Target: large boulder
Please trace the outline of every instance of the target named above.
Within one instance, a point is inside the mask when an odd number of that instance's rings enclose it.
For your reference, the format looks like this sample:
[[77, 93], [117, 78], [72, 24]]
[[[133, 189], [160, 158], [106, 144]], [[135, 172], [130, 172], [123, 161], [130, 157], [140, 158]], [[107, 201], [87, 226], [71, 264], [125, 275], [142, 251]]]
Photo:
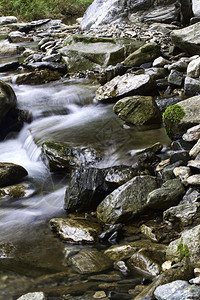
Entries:
[[179, 48], [185, 52], [185, 51], [192, 55], [195, 54], [200, 54], [200, 22], [199, 22], [190, 26], [180, 29], [172, 31], [171, 36], [173, 43]]
[[65, 39], [64, 47], [59, 50], [60, 54], [62, 54], [63, 58], [69, 72], [75, 72], [103, 67], [110, 65], [115, 65], [120, 62], [124, 60], [127, 55], [131, 52], [137, 49], [142, 46], [143, 42], [126, 39], [119, 39], [107, 38], [91, 36], [78, 35], [74, 35]]
[[108, 0], [95, 0], [89, 7], [86, 11], [83, 18], [81, 25], [81, 27], [83, 30], [91, 28], [91, 27], [94, 28], [100, 25], [120, 22], [122, 21], [126, 21], [128, 16], [131, 12], [135, 12], [139, 10], [145, 10], [152, 6], [154, 0], [133, 0], [135, 1], [112, 0], [106, 1]]
[[131, 97], [126, 97], [120, 100], [114, 105], [113, 109], [115, 114], [116, 114], [123, 120], [127, 123], [129, 123], [135, 125], [141, 125], [160, 124], [161, 122], [161, 115], [159, 110], [155, 102], [152, 97], [148, 96], [133, 96]]
[[17, 131], [21, 129], [23, 123], [20, 119], [19, 112], [17, 109], [17, 99], [15, 94], [11, 86], [0, 80], [0, 140], [5, 138], [6, 135], [11, 131]]
[[24, 177], [28, 175], [27, 171], [22, 167], [22, 166], [10, 163], [0, 163], [0, 187], [4, 187], [10, 185], [20, 182]]
[[106, 224], [113, 224], [121, 222], [126, 222], [131, 219], [141, 214], [147, 207], [147, 197], [150, 192], [157, 188], [156, 178], [151, 176], [136, 176], [120, 187], [115, 190], [102, 201], [97, 208], [97, 217], [100, 222]]
[[155, 81], [153, 81], [149, 75], [136, 75], [129, 73], [124, 75], [115, 77], [104, 85], [99, 87], [96, 92], [96, 100], [101, 101], [115, 101], [122, 97], [134, 95], [138, 94], [141, 95], [149, 95], [155, 88]]
[[167, 250], [166, 254], [168, 259], [180, 260], [184, 258], [185, 257], [189, 257], [191, 263], [195, 265], [199, 263], [200, 249], [200, 225], [196, 226], [183, 232], [180, 238], [171, 242], [168, 247]]

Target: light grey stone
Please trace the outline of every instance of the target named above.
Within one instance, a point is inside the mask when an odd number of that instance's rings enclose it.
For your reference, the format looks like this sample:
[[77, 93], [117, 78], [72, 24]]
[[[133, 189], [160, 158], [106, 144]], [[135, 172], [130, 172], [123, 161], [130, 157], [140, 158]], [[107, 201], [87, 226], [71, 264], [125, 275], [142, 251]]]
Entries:
[[198, 78], [200, 75], [200, 57], [198, 58], [193, 60], [188, 64], [187, 71], [187, 76], [188, 76], [192, 78]]
[[44, 293], [42, 292], [34, 292], [32, 293], [28, 293], [24, 295], [23, 295], [16, 300], [44, 300], [48, 299], [46, 298]]
[[190, 157], [195, 158], [200, 152], [200, 138], [197, 142], [192, 148], [189, 153]]
[[176, 259], [180, 260], [180, 251], [178, 251], [178, 246], [181, 242], [183, 245], [183, 246], [187, 247], [189, 251], [189, 258], [191, 263], [194, 264], [194, 265], [199, 263], [200, 247], [200, 225], [198, 225], [188, 230], [186, 230], [182, 233], [181, 238], [178, 239], [173, 241], [168, 245], [166, 253], [167, 257], [167, 259], [171, 260], [172, 259]]
[[200, 125], [196, 125], [196, 126], [189, 128], [186, 133], [182, 136], [183, 140], [190, 142], [194, 141], [198, 141], [196, 140], [200, 139]]
[[191, 185], [198, 186], [200, 186], [200, 174], [196, 174], [196, 175], [189, 176], [187, 179], [187, 183]]

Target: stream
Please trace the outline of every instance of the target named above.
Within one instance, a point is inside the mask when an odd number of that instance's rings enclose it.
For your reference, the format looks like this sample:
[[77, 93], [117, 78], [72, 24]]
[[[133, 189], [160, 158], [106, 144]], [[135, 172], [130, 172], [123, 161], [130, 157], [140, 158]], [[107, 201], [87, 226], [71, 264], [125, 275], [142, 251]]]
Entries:
[[[67, 244], [58, 239], [49, 228], [48, 221], [54, 217], [67, 217], [66, 213], [63, 207], [66, 187], [69, 181], [68, 177], [51, 174], [41, 159], [41, 146], [43, 142], [50, 141], [68, 143], [78, 146], [91, 146], [101, 151], [103, 159], [95, 165], [101, 168], [124, 164], [131, 165], [132, 156], [138, 149], [142, 149], [159, 141], [165, 146], [169, 143], [163, 128], [143, 131], [133, 127], [124, 126], [123, 122], [112, 112], [112, 104], [98, 104], [93, 101], [97, 85], [87, 80], [63, 79], [59, 81], [38, 86], [20, 85], [12, 84], [18, 100], [18, 107], [32, 115], [32, 122], [25, 125], [17, 135], [10, 134], [8, 138], [0, 143], [0, 161], [16, 163], [23, 166], [28, 172], [27, 182], [30, 186], [30, 194], [25, 198], [0, 200], [0, 243], [11, 242], [15, 246], [11, 256], [0, 260], [0, 276], [7, 275], [5, 287], [0, 286], [0, 295], [6, 299], [7, 295], [14, 297], [21, 295], [23, 291], [34, 291], [32, 280], [41, 276], [62, 272], [70, 274], [70, 281], [76, 283], [81, 280], [79, 275], [67, 265], [67, 253], [87, 246], [80, 246]], [[9, 75], [2, 73], [0, 77], [3, 81]]]

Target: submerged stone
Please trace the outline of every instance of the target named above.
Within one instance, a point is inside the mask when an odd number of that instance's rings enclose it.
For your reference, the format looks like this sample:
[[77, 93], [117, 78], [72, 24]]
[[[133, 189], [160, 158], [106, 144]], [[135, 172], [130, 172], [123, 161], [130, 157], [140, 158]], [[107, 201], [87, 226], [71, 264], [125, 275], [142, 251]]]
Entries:
[[75, 255], [69, 259], [69, 260], [72, 265], [76, 269], [78, 273], [83, 274], [87, 274], [98, 273], [108, 269], [112, 267], [112, 261], [106, 256], [101, 252], [95, 249], [86, 249], [81, 251], [76, 255]]
[[28, 175], [27, 171], [22, 167], [22, 166], [10, 163], [0, 163], [0, 187], [3, 187], [20, 182], [24, 177]]
[[50, 220], [50, 225], [51, 229], [55, 230], [59, 237], [63, 240], [74, 244], [87, 243], [94, 243], [97, 239], [98, 234], [101, 232], [101, 228], [99, 224], [91, 222], [84, 220], [62, 219], [64, 218], [55, 218]]

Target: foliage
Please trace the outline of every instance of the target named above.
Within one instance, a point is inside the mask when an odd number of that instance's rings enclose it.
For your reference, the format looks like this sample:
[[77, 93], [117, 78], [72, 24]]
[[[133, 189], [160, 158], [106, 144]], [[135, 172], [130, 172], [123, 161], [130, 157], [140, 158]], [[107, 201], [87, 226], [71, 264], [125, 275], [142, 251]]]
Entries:
[[181, 261], [184, 257], [188, 257], [189, 255], [189, 251], [188, 246], [183, 244], [183, 240], [181, 237], [181, 240], [177, 247], [177, 251], [179, 252], [179, 257], [178, 257]]
[[4, 16], [9, 15], [13, 15], [24, 21], [29, 21], [36, 20], [44, 18], [57, 18], [62, 19], [67, 16], [71, 15], [72, 16], [82, 16], [85, 11], [89, 5], [94, 1], [92, 0], [46, 0], [48, 1], [42, 0], [0, 0], [0, 15]]

